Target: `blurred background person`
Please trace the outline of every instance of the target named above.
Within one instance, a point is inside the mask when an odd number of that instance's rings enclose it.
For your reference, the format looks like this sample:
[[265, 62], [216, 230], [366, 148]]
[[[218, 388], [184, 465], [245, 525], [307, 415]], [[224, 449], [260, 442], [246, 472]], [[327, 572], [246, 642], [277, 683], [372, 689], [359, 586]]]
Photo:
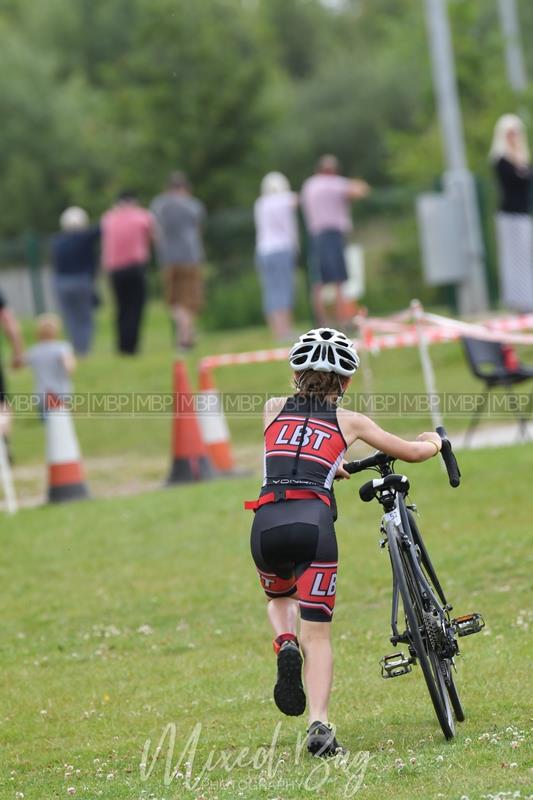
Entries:
[[322, 284], [335, 284], [336, 289], [335, 314], [335, 322], [341, 325], [345, 322], [344, 305], [342, 290], [343, 283], [348, 279], [344, 252], [347, 236], [352, 229], [351, 202], [366, 197], [371, 189], [364, 180], [346, 178], [339, 175], [339, 160], [333, 155], [324, 155], [319, 160], [315, 174], [304, 182], [301, 194], [301, 202], [305, 220], [310, 239], [310, 254], [311, 272], [316, 271], [311, 276], [313, 308], [317, 324], [325, 325], [327, 321], [322, 292]]
[[505, 114], [497, 121], [494, 132], [490, 156], [496, 175], [500, 191], [500, 202], [496, 222], [500, 286], [500, 301], [506, 307], [520, 312], [533, 311], [533, 225], [530, 213], [532, 173], [530, 162], [530, 155], [524, 123], [517, 115]]
[[95, 282], [97, 270], [97, 247], [100, 235], [100, 225], [90, 226], [88, 214], [81, 207], [73, 206], [64, 210], [60, 217], [60, 227], [62, 232], [52, 239], [52, 254], [55, 289], [60, 313], [68, 335], [77, 354], [86, 355], [91, 349], [94, 327], [94, 313], [98, 300]]
[[165, 299], [176, 327], [176, 344], [178, 348], [188, 349], [194, 346], [196, 333], [195, 328], [196, 319], [203, 306], [203, 278], [202, 269], [205, 258], [202, 236], [202, 227], [206, 218], [206, 212], [203, 203], [192, 195], [191, 187], [184, 172], [177, 171], [170, 174], [166, 190], [152, 200], [151, 209], [157, 222], [157, 250], [159, 263], [161, 268]]
[[[11, 367], [16, 368], [23, 366], [24, 362], [24, 346], [19, 324], [17, 319], [12, 310], [8, 307], [6, 299], [0, 290], [0, 327], [9, 342], [11, 349]], [[2, 436], [5, 442], [10, 462], [12, 459], [8, 440], [11, 428], [11, 411], [8, 401], [7, 389], [2, 362], [0, 361], [0, 436]]]
[[261, 185], [261, 195], [255, 202], [254, 213], [256, 236], [256, 262], [262, 290], [263, 310], [273, 336], [280, 341], [293, 340], [293, 312], [295, 289], [295, 271], [298, 253], [298, 228], [296, 214], [298, 199], [296, 193], [292, 192], [287, 178], [279, 172], [269, 172], [263, 179]]
[[150, 258], [151, 243], [155, 234], [154, 220], [152, 214], [138, 204], [135, 194], [130, 191], [125, 191], [120, 194], [115, 205], [103, 215], [101, 222], [102, 240], [102, 265], [109, 275], [116, 306], [116, 331], [118, 351], [123, 354], [133, 355], [138, 351], [143, 312], [147, 297], [146, 278], [146, 268]]
[[71, 344], [59, 338], [61, 328], [59, 318], [54, 314], [43, 314], [36, 319], [36, 330], [38, 342], [25, 353], [24, 358], [25, 363], [31, 367], [34, 379], [34, 390], [39, 399], [39, 406], [42, 413], [46, 411], [48, 399], [52, 401], [65, 395], [71, 394], [73, 390], [71, 378], [76, 366], [76, 361]]

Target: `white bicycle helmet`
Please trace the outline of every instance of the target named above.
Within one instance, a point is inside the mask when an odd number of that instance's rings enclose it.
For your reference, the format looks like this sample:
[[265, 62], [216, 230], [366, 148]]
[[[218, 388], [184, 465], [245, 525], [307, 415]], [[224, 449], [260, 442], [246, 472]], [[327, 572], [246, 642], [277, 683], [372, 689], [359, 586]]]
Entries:
[[291, 349], [289, 355], [290, 366], [296, 371], [312, 370], [322, 372], [332, 372], [344, 376], [352, 376], [359, 367], [360, 360], [352, 343], [345, 334], [337, 330], [329, 328], [317, 328], [309, 331], [301, 336]]

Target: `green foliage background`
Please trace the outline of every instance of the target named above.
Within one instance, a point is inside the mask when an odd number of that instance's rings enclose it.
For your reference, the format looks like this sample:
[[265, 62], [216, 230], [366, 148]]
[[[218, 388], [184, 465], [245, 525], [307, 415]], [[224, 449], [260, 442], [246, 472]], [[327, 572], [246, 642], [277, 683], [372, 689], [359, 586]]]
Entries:
[[[249, 212], [261, 177], [268, 169], [282, 169], [296, 188], [311, 171], [317, 156], [326, 151], [338, 154], [346, 174], [362, 175], [374, 185], [374, 205], [358, 212], [368, 224], [360, 239], [390, 243], [368, 254], [372, 272], [369, 289], [372, 307], [386, 310], [412, 291], [413, 281], [428, 302], [444, 298], [422, 288], [412, 202], [416, 191], [433, 187], [443, 168], [440, 134], [435, 112], [422, 0], [214, 0], [0, 0], [0, 236], [13, 237], [28, 229], [48, 233], [56, 228], [58, 215], [68, 203], [84, 205], [95, 219], [124, 187], [136, 188], [145, 203], [159, 190], [170, 168], [187, 169], [198, 195], [207, 203], [215, 233], [208, 232], [209, 257], [219, 296], [223, 284], [229, 287], [221, 299], [220, 313], [212, 308], [208, 325], [222, 325], [230, 290], [238, 295], [238, 324], [257, 322], [259, 305], [252, 273], [253, 229]], [[485, 208], [488, 221], [494, 204], [487, 154], [494, 122], [501, 113], [518, 110], [529, 123], [532, 94], [515, 97], [507, 84], [496, 0], [448, 0], [470, 164], [489, 190]], [[519, 13], [529, 70], [533, 69], [533, 55], [527, 45], [533, 34], [533, 9], [527, 0], [519, 0]], [[217, 231], [228, 218], [228, 209], [240, 209], [249, 216], [236, 234], [232, 224], [219, 236]], [[401, 202], [387, 203], [391, 191], [404, 194]]]
[[[307, 175], [317, 155], [326, 150], [338, 153], [347, 172], [362, 174], [375, 184], [427, 183], [442, 170], [441, 149], [433, 105], [423, 7], [419, 0], [349, 0], [332, 8], [316, 0], [254, 0], [59, 0], [0, 0], [0, 111], [3, 121], [0, 133], [1, 174], [0, 233], [15, 234], [25, 225], [49, 231], [66, 202], [78, 201], [99, 213], [120, 186], [133, 185], [148, 199], [158, 188], [171, 166], [183, 166], [190, 172], [198, 191], [212, 209], [248, 203], [253, 199], [260, 174], [273, 165], [286, 171], [296, 185]], [[496, 0], [450, 0], [459, 81], [471, 160], [476, 171], [486, 172], [486, 151], [493, 123], [498, 114], [522, 106], [527, 110], [530, 98], [513, 98], [506, 84]], [[525, 43], [533, 32], [533, 13], [528, 2], [519, 4]]]

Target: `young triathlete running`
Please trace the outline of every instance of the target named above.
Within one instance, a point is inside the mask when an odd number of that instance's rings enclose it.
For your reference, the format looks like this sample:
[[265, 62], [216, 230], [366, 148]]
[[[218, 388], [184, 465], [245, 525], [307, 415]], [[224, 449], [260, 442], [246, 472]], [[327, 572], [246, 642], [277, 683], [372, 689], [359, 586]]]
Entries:
[[269, 399], [264, 408], [265, 477], [258, 501], [246, 503], [255, 513], [251, 534], [251, 548], [261, 584], [268, 599], [268, 617], [275, 634], [274, 650], [277, 655], [277, 681], [274, 688], [274, 698], [279, 710], [288, 715], [302, 715], [307, 705], [302, 681], [302, 665], [309, 709], [307, 751], [316, 756], [331, 756], [344, 751], [329, 720], [328, 709], [333, 673], [333, 659], [330, 638], [330, 625], [335, 603], [338, 555], [334, 524], [336, 513], [332, 487], [334, 478], [350, 478], [343, 466], [346, 449], [358, 439], [405, 462], [421, 462], [437, 454], [442, 446], [438, 434], [431, 432], [421, 433], [415, 441], [407, 441], [385, 431], [364, 415], [337, 407], [359, 365], [359, 358], [351, 342], [341, 331], [321, 327], [302, 335], [290, 350], [289, 363], [294, 372], [295, 395]]

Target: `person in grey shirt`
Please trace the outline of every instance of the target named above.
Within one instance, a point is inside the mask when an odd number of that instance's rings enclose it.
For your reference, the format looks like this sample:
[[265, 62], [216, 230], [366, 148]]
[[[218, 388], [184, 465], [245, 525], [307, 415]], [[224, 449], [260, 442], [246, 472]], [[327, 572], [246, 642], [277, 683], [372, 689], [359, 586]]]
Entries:
[[53, 314], [43, 314], [37, 318], [37, 332], [38, 342], [24, 354], [24, 362], [31, 367], [34, 376], [35, 392], [38, 396], [40, 410], [45, 412], [48, 402], [55, 402], [63, 396], [72, 394], [73, 389], [71, 376], [76, 366], [76, 361], [71, 343], [59, 339], [60, 325], [58, 317]]
[[151, 210], [157, 220], [157, 253], [162, 272], [165, 298], [176, 326], [177, 346], [184, 349], [192, 348], [195, 342], [195, 322], [203, 304], [203, 284], [202, 267], [204, 260], [204, 253], [201, 230], [206, 217], [205, 206], [193, 196], [186, 175], [182, 172], [173, 172], [169, 178], [166, 190], [152, 200]]

